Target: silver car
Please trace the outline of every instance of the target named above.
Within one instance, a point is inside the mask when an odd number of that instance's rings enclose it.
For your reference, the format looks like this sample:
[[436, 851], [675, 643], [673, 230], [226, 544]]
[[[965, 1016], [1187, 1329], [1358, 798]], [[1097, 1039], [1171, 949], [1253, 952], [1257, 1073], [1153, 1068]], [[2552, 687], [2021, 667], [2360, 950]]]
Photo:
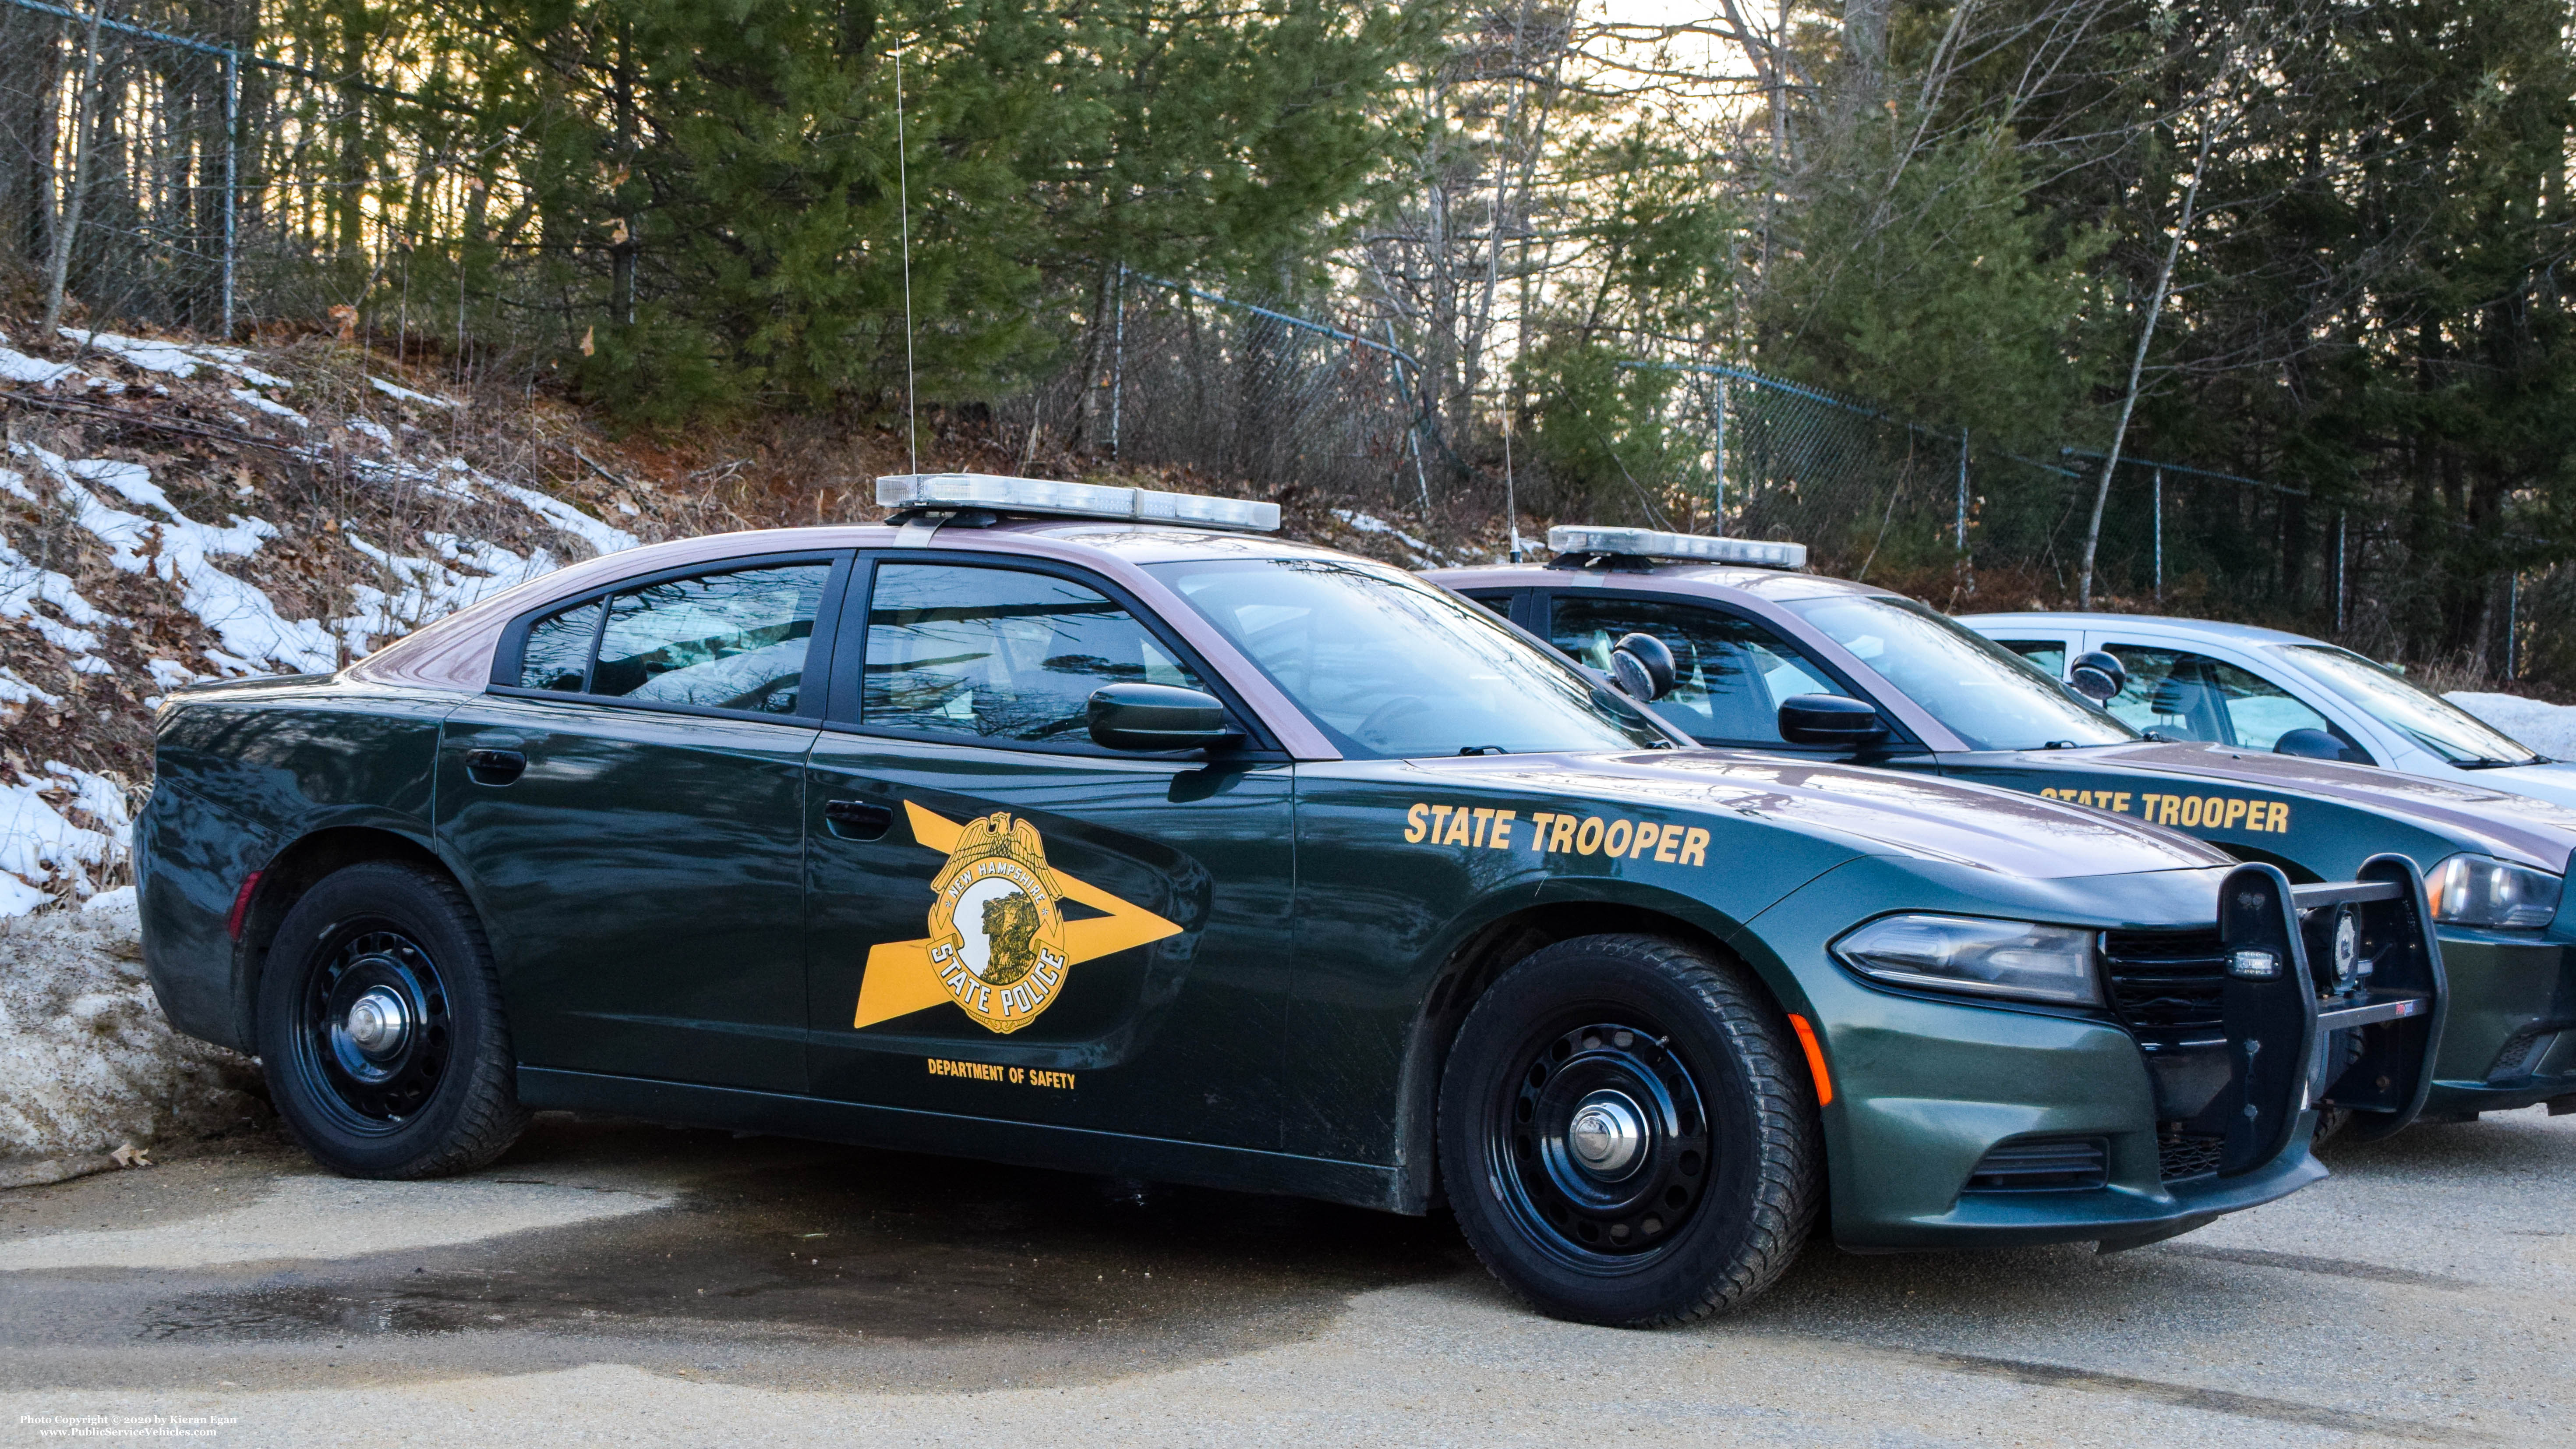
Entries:
[[2106, 650], [2127, 670], [2125, 683], [2106, 707], [2135, 729], [2173, 740], [2209, 741], [2271, 751], [2292, 735], [2287, 753], [2328, 753], [2312, 731], [2331, 737], [2338, 748], [2330, 756], [2420, 776], [2471, 783], [2576, 808], [2576, 764], [2552, 761], [2381, 663], [2324, 641], [2272, 629], [2223, 622], [2106, 613], [2030, 612], [1964, 615], [1958, 620], [2063, 679], [2079, 654]]

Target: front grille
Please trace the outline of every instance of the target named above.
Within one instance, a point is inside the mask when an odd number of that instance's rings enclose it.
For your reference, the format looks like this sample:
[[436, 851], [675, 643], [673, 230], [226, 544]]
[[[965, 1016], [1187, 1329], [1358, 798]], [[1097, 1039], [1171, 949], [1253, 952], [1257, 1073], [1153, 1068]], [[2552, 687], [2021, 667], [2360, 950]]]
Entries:
[[1964, 1189], [1972, 1193], [2002, 1193], [2099, 1189], [2107, 1184], [2107, 1146], [2101, 1138], [2047, 1138], [2010, 1141], [1991, 1149], [1977, 1164]]
[[2132, 1028], [2153, 1033], [2195, 1032], [2220, 1029], [2223, 1025], [2223, 999], [2228, 959], [2216, 929], [2172, 932], [2113, 931], [2102, 934], [2101, 945], [2115, 1010]]
[[2191, 1134], [2170, 1133], [2159, 1138], [2159, 1171], [2161, 1181], [2169, 1182], [2216, 1173], [2222, 1164], [2224, 1137]]

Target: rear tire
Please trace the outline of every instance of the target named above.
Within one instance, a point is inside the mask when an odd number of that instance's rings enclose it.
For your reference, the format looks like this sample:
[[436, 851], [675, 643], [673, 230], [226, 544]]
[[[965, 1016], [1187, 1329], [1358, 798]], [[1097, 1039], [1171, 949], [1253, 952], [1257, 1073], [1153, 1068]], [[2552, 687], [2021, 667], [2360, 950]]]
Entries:
[[289, 910], [275, 937], [258, 990], [259, 1049], [279, 1116], [293, 1136], [322, 1164], [346, 1176], [413, 1180], [468, 1171], [494, 1160], [517, 1139], [529, 1118], [514, 1096], [514, 1061], [488, 943], [462, 891], [447, 877], [408, 863], [378, 860], [347, 867], [318, 882]]
[[1540, 1311], [1559, 1318], [1613, 1326], [1658, 1327], [1703, 1317], [1753, 1298], [1783, 1273], [1803, 1246], [1821, 1195], [1821, 1131], [1799, 1052], [1769, 998], [1744, 969], [1679, 942], [1641, 935], [1599, 935], [1560, 942], [1536, 952], [1496, 981], [1463, 1023], [1443, 1075], [1438, 1124], [1439, 1161], [1448, 1199], [1473, 1250], [1501, 1282]]

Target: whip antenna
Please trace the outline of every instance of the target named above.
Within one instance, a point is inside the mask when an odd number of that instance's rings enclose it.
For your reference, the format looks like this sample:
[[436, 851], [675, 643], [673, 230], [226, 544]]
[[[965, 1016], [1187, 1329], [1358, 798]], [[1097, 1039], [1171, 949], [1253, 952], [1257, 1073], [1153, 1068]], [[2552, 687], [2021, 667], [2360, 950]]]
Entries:
[[908, 194], [908, 160], [906, 156], [901, 62], [902, 46], [893, 51], [895, 95], [898, 130], [899, 215], [902, 241], [901, 257], [906, 351], [906, 396], [908, 449], [911, 474], [919, 475], [914, 349], [914, 326], [909, 264]]

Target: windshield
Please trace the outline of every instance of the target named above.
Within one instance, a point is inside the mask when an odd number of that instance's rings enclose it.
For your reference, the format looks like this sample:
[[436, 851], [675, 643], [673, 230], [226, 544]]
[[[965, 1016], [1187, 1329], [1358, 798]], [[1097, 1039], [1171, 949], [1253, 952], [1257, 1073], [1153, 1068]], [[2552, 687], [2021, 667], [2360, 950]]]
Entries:
[[1976, 750], [1996, 750], [2121, 743], [2139, 738], [2126, 725], [2077, 699], [2055, 681], [2008, 650], [1916, 601], [1882, 596], [1834, 595], [1784, 602], [1784, 606], [1839, 643]]
[[1623, 750], [1671, 743], [1643, 714], [1567, 663], [1514, 633], [1480, 606], [1390, 568], [1356, 560], [1296, 558], [1167, 563], [1149, 566], [1262, 670], [1350, 758], [1415, 758], [1470, 753]]
[[2399, 730], [2451, 764], [2529, 764], [2543, 761], [2535, 752], [2454, 705], [2380, 665], [2348, 651], [2324, 645], [2276, 645], [2332, 685], [2336, 692], [2384, 723]]

